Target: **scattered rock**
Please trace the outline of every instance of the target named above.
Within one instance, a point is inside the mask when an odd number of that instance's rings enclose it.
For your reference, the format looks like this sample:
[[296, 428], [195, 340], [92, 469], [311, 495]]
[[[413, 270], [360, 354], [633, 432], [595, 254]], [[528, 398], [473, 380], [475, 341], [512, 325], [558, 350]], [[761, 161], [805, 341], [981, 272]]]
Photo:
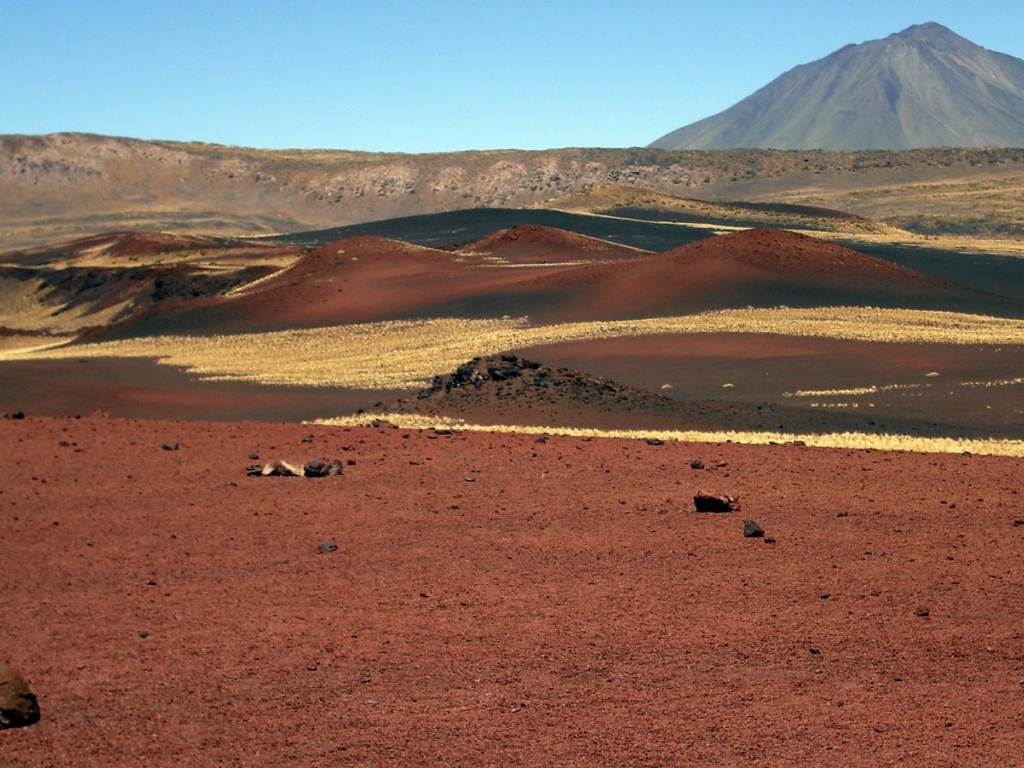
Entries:
[[303, 476], [303, 469], [294, 466], [282, 460], [276, 460], [267, 464], [262, 469], [261, 476]]
[[475, 483], [476, 481], [476, 477], [474, 476], [466, 476], [465, 478], [465, 482], [470, 483]]
[[733, 511], [738, 508], [738, 499], [724, 494], [710, 494], [702, 491], [698, 491], [694, 498], [695, 507], [697, 512], [703, 512], [720, 513]]
[[340, 460], [336, 459], [328, 463], [321, 459], [315, 459], [306, 463], [303, 468], [304, 477], [317, 477], [334, 476], [342, 474], [343, 466]]
[[747, 538], [764, 538], [765, 532], [759, 524], [752, 520], [745, 520], [744, 525], [743, 536]]
[[924, 606], [919, 606], [915, 611], [915, 615], [919, 617], [927, 617], [931, 614], [928, 608]]
[[167, 451], [177, 451], [179, 448], [179, 442], [168, 442], [163, 444], [162, 448]]
[[697, 470], [701, 470], [705, 468], [704, 462], [700, 459], [694, 459], [690, 464], [691, 469]]
[[0, 661], [0, 730], [4, 729], [30, 726], [38, 722], [40, 718], [40, 713], [36, 697], [31, 691], [22, 677], [5, 662]]
[[535, 443], [538, 444], [543, 444], [547, 443], [547, 437], [543, 436], [536, 438]]
[[647, 444], [653, 446], [659, 446], [664, 444], [663, 440], [656, 438], [647, 438], [646, 441]]
[[318, 553], [329, 553], [334, 552], [338, 550], [338, 545], [331, 542], [326, 542], [318, 545]]
[[276, 460], [263, 465], [248, 465], [245, 469], [247, 476], [284, 476], [317, 478], [321, 477], [341, 475], [343, 471], [343, 464], [339, 459], [335, 459], [328, 463], [322, 459], [313, 459], [305, 463], [302, 467], [298, 467], [282, 460]]
[[302, 438], [302, 442], [305, 443], [312, 443], [314, 439], [314, 435], [307, 435]]
[[1020, 527], [1024, 526], [1024, 520], [1016, 519], [1013, 523], [1014, 528], [1015, 527]]
[[259, 460], [259, 454], [257, 453], [252, 453], [249, 455], [249, 459], [254, 461]]
[[26, 418], [26, 414], [22, 411], [18, 411], [13, 413], [8, 414], [4, 414], [4, 418], [8, 419], [21, 420]]

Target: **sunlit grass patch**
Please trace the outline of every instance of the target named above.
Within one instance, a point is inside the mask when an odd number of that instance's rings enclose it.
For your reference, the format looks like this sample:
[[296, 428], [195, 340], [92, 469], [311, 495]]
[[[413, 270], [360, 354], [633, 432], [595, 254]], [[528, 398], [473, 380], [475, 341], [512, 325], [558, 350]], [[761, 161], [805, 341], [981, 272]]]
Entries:
[[527, 317], [492, 319], [436, 319], [412, 321], [392, 321], [262, 333], [203, 337], [165, 336], [106, 342], [7, 354], [6, 359], [113, 357], [144, 357], [184, 368], [210, 379], [241, 379], [270, 384], [329, 386], [371, 389], [410, 389], [423, 386], [437, 373], [447, 373], [473, 357], [558, 343], [622, 337], [696, 333], [750, 333], [897, 343], [993, 344], [1024, 344], [1024, 321], [958, 313], [846, 307], [842, 308], [725, 310], [688, 316], [543, 325], [531, 325]]
[[655, 438], [667, 441], [710, 443], [730, 442], [744, 444], [766, 444], [798, 442], [814, 447], [856, 449], [891, 450], [930, 453], [964, 453], [1024, 457], [1024, 440], [989, 440], [946, 438], [928, 438], [903, 435], [855, 433], [796, 434], [772, 432], [635, 430], [613, 430], [552, 426], [534, 426], [499, 424], [476, 424], [446, 417], [383, 413], [366, 413], [358, 415], [318, 420], [312, 423], [334, 426], [368, 426], [385, 422], [401, 428], [416, 429], [444, 428], [464, 431], [521, 433], [526, 434], [558, 434], [571, 436], [634, 439]]

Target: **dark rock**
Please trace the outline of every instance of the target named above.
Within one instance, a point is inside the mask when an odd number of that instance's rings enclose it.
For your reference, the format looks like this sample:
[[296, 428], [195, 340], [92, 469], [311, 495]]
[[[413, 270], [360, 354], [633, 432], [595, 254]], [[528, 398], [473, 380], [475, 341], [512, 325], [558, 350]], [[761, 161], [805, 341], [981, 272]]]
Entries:
[[10, 414], [10, 418], [17, 420], [22, 420], [26, 418], [26, 414], [22, 411], [18, 411]]
[[40, 713], [36, 697], [31, 691], [22, 677], [5, 662], [0, 661], [0, 730], [5, 729], [30, 726], [38, 722], [40, 718]]
[[747, 538], [764, 538], [765, 532], [759, 524], [752, 520], [745, 520], [744, 525], [743, 536]]
[[245, 467], [246, 475], [249, 476], [262, 476], [262, 467], [259, 465], [249, 465]]
[[919, 606], [915, 611], [915, 615], [919, 617], [927, 617], [931, 614], [928, 608], [923, 606]]
[[646, 441], [647, 444], [653, 446], [659, 446], [664, 444], [663, 440], [656, 438], [647, 438]]
[[178, 450], [179, 446], [178, 442], [168, 442], [162, 445], [162, 449], [169, 451], [174, 451]]
[[343, 467], [342, 463], [339, 459], [335, 459], [328, 465], [326, 474], [329, 476], [335, 476], [343, 474]]
[[698, 470], [702, 470], [705, 466], [702, 460], [698, 459], [694, 459], [696, 460], [691, 461], [690, 465], [691, 469]]
[[536, 438], [535, 443], [538, 444], [544, 444], [547, 442], [547, 438], [543, 436]]
[[302, 438], [302, 442], [305, 443], [312, 443], [314, 439], [313, 435], [307, 435]]
[[736, 498], [723, 494], [710, 494], [702, 491], [698, 491], [694, 498], [695, 507], [697, 512], [701, 512], [720, 513], [733, 511], [738, 508], [738, 502]]
[[254, 461], [259, 460], [259, 454], [255, 453], [251, 453], [249, 456], [249, 459]]
[[327, 465], [322, 459], [314, 459], [305, 463], [303, 467], [303, 473], [305, 477], [323, 477], [327, 475]]
[[318, 545], [318, 553], [329, 553], [334, 552], [338, 550], [338, 545], [330, 542], [326, 542]]

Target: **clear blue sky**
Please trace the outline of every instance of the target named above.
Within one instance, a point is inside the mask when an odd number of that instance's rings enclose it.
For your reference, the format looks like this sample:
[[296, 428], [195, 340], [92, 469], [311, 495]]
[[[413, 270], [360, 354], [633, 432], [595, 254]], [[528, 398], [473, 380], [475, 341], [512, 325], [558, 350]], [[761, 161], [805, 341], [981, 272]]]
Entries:
[[0, 134], [78, 131], [142, 138], [190, 140], [269, 148], [319, 148], [413, 152], [506, 148], [611, 147], [644, 145], [674, 129], [723, 110], [792, 67], [823, 57], [844, 45], [883, 37], [917, 23], [935, 20], [983, 47], [1024, 58], [1024, 4], [1017, 0], [862, 0], [855, 2], [776, 0], [671, 1], [449, 0], [246, 0], [0, 0]]

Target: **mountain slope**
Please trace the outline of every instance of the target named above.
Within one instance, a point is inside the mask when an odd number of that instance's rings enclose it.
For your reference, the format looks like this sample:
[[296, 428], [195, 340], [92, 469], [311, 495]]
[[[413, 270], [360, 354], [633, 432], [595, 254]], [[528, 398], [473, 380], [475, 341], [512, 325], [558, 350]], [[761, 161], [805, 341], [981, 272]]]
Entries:
[[671, 132], [649, 146], [666, 149], [719, 149], [749, 147], [846, 150], [869, 149], [904, 149], [943, 146], [1024, 146], [1024, 60], [982, 48], [933, 22], [917, 25], [883, 39], [845, 47], [820, 60], [794, 68], [726, 111]]

